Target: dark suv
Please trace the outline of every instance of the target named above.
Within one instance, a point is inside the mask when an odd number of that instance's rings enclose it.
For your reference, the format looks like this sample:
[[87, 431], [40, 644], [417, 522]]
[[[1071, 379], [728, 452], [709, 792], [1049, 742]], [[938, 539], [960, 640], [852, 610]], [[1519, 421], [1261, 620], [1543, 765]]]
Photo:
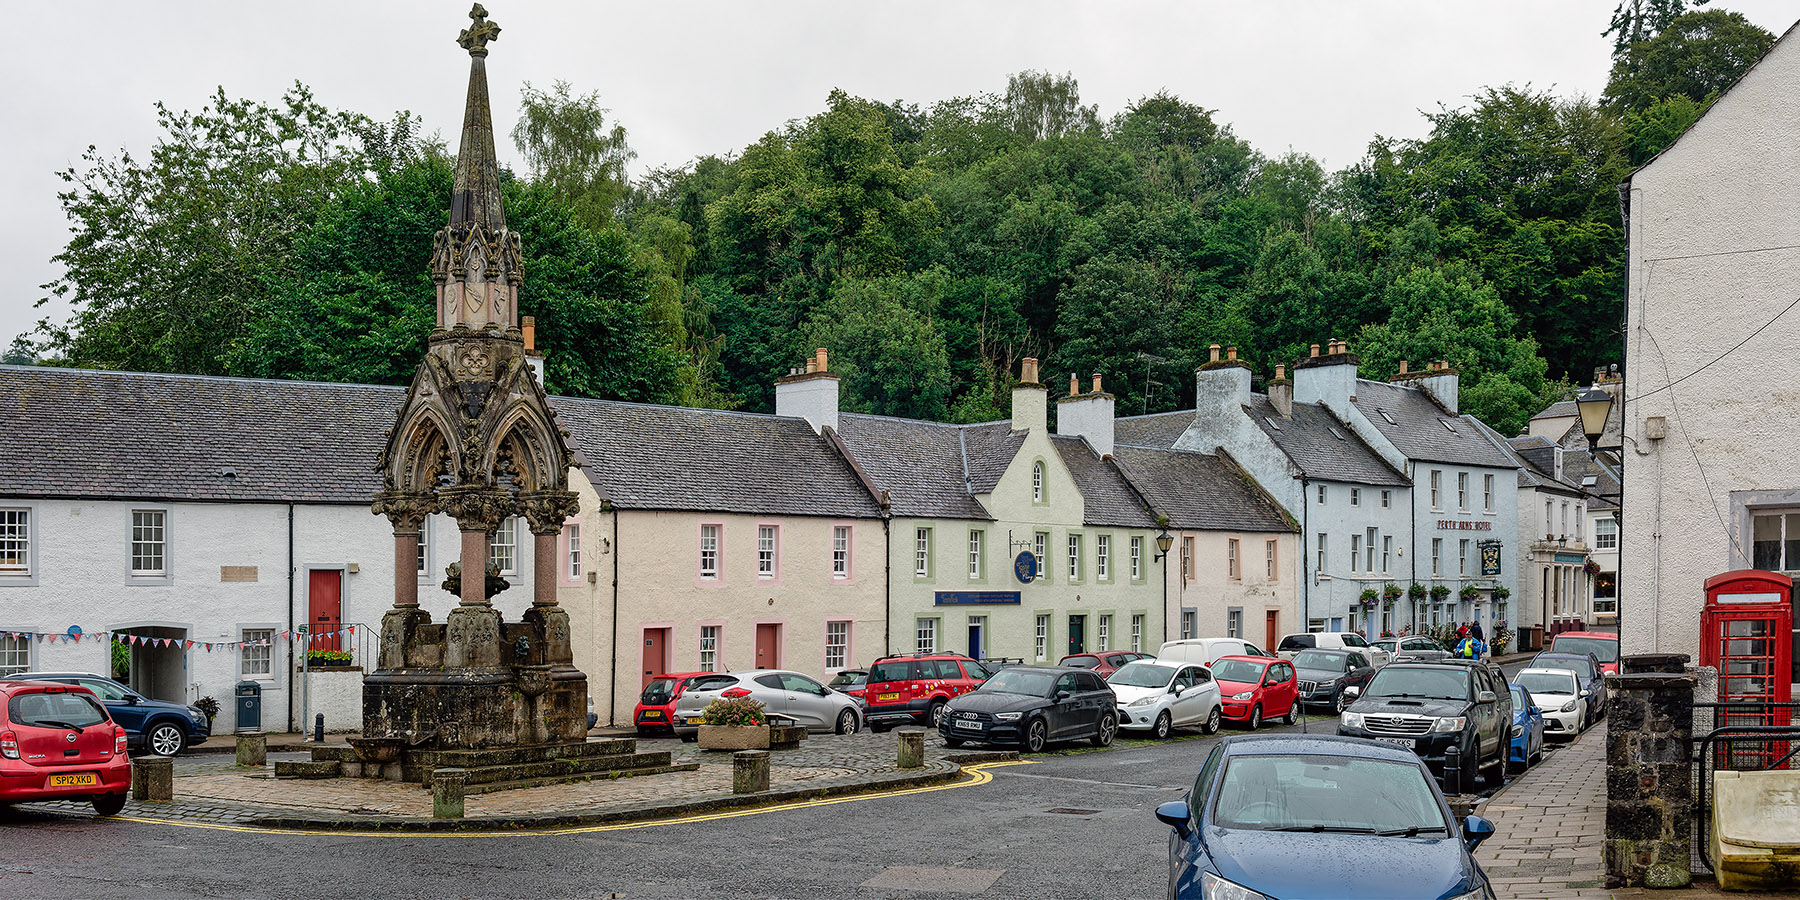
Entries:
[[33, 673], [15, 673], [6, 677], [17, 680], [50, 681], [84, 687], [97, 696], [114, 722], [127, 731], [129, 748], [172, 758], [188, 747], [207, 739], [211, 733], [210, 719], [197, 707], [179, 703], [150, 699], [118, 681], [89, 673]]
[[[1513, 715], [1510, 690], [1502, 670], [1489, 661], [1452, 659], [1437, 662], [1394, 662], [1379, 670], [1354, 702], [1343, 711], [1338, 730], [1339, 735], [1367, 738], [1413, 749], [1444, 782], [1446, 792], [1471, 793], [1477, 772], [1485, 772], [1489, 787], [1503, 784]], [[1447, 749], [1457, 747], [1460, 772], [1454, 782], [1446, 777]]]
[[976, 688], [992, 674], [981, 664], [970, 658], [953, 654], [924, 653], [880, 658], [872, 665], [862, 695], [866, 721], [873, 730], [883, 730], [898, 725], [918, 724], [933, 727], [938, 725], [945, 705], [953, 698]]

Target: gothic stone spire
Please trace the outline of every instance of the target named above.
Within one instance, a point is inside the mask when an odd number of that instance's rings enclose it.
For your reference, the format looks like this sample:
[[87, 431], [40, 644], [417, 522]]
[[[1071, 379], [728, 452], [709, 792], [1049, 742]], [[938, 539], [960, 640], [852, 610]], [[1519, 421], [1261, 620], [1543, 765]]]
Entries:
[[501, 28], [486, 18], [488, 12], [477, 2], [469, 13], [473, 25], [461, 31], [457, 42], [471, 54], [471, 65], [460, 146], [456, 165], [449, 226], [436, 235], [431, 269], [438, 296], [437, 326], [442, 329], [496, 327], [504, 331], [516, 327], [519, 284], [522, 280], [522, 258], [518, 235], [506, 229], [485, 68], [488, 44], [498, 38]]

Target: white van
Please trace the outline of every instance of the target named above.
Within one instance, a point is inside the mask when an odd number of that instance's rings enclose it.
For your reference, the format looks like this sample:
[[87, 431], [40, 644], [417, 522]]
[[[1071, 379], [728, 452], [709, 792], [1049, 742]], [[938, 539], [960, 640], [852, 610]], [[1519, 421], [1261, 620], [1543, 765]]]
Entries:
[[1303, 650], [1316, 648], [1323, 649], [1356, 649], [1368, 654], [1372, 665], [1377, 668], [1385, 666], [1389, 660], [1389, 653], [1385, 650], [1371, 645], [1357, 632], [1310, 632], [1284, 636], [1277, 647], [1277, 655], [1284, 659], [1293, 659], [1294, 655]]
[[1241, 639], [1235, 638], [1197, 638], [1165, 642], [1156, 655], [1158, 662], [1187, 662], [1208, 666], [1221, 657], [1229, 655], [1244, 655], [1269, 657], [1273, 655]]

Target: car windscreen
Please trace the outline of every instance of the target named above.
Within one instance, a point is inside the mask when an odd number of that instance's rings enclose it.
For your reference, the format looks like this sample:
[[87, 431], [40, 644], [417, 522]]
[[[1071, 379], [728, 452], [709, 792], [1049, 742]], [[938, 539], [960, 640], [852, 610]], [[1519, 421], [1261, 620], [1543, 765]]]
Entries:
[[1559, 636], [1554, 639], [1552, 649], [1556, 652], [1579, 653], [1592, 653], [1603, 664], [1618, 663], [1619, 641], [1594, 638], [1576, 638]]
[[882, 683], [909, 680], [919, 678], [914, 673], [917, 668], [915, 661], [906, 660], [903, 661], [878, 662], [871, 668], [868, 679], [868, 683]]
[[1369, 697], [1403, 697], [1433, 699], [1468, 700], [1468, 675], [1461, 668], [1410, 668], [1389, 666], [1378, 671], [1362, 696]]
[[1131, 662], [1116, 671], [1106, 680], [1113, 685], [1141, 687], [1163, 687], [1168, 685], [1175, 671], [1174, 667], [1140, 662]]
[[1592, 678], [1596, 676], [1590, 660], [1585, 657], [1549, 657], [1541, 656], [1533, 659], [1530, 665], [1536, 668], [1554, 668], [1568, 670], [1575, 673], [1582, 678]]
[[1102, 661], [1099, 658], [1091, 656], [1072, 656], [1062, 660], [1061, 665], [1067, 667], [1090, 669], [1098, 667]]
[[1319, 754], [1295, 754], [1276, 756], [1238, 756], [1229, 758], [1214, 795], [1211, 824], [1226, 828], [1273, 831], [1364, 833], [1415, 836], [1445, 836], [1451, 833], [1427, 774], [1417, 763]]
[[1349, 655], [1319, 650], [1305, 650], [1296, 654], [1292, 661], [1296, 668], [1337, 672], [1347, 671]]
[[9, 717], [13, 725], [50, 728], [85, 728], [108, 721], [108, 716], [99, 703], [86, 694], [63, 692], [51, 693], [34, 692], [15, 695], [8, 706]]
[[1527, 708], [1526, 689], [1515, 683], [1510, 686], [1510, 690], [1514, 703], [1515, 712], [1522, 712]]
[[1290, 635], [1283, 638], [1277, 648], [1278, 651], [1291, 651], [1311, 648], [1316, 646], [1316, 640], [1312, 634], [1302, 634], [1298, 635]]
[[835, 689], [860, 686], [866, 683], [868, 673], [860, 672], [840, 672], [832, 678], [829, 686]]
[[652, 705], [666, 703], [673, 695], [676, 683], [675, 679], [654, 679], [645, 686], [640, 696], [640, 702]]
[[1254, 684], [1260, 682], [1266, 666], [1246, 660], [1220, 659], [1210, 667], [1215, 679], [1225, 681]]
[[996, 673], [981, 686], [981, 691], [1014, 693], [1040, 697], [1049, 696], [1058, 676], [1049, 672], [1014, 669], [1004, 669]]
[[1572, 695], [1578, 691], [1578, 686], [1573, 676], [1554, 673], [1541, 673], [1523, 672], [1515, 677], [1515, 683], [1534, 694], [1551, 694]]

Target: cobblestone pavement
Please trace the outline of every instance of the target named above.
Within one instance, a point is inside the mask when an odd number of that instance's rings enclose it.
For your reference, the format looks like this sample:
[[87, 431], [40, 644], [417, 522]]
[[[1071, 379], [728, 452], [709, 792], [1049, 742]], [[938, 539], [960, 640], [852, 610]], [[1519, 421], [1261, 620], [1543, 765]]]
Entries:
[[[356, 778], [302, 779], [273, 776], [273, 762], [310, 759], [306, 752], [270, 752], [267, 767], [237, 767], [229, 755], [214, 753], [183, 756], [176, 761], [175, 801], [150, 803], [129, 802], [122, 815], [239, 825], [269, 819], [322, 820], [336, 825], [375, 824], [398, 819], [429, 819], [433, 811], [430, 791], [417, 785]], [[700, 750], [697, 745], [664, 739], [639, 741], [641, 752], [668, 751], [674, 763], [698, 763], [697, 770], [469, 794], [465, 801], [467, 819], [517, 819], [614, 811], [652, 811], [680, 803], [701, 804], [732, 799], [732, 753]], [[897, 765], [896, 735], [866, 733], [855, 735], [811, 735], [796, 749], [772, 754], [770, 777], [772, 792], [851, 790], [914, 775], [949, 777], [956, 772], [936, 734], [927, 734], [926, 769], [901, 770]], [[69, 812], [89, 809], [84, 803], [33, 804]]]

